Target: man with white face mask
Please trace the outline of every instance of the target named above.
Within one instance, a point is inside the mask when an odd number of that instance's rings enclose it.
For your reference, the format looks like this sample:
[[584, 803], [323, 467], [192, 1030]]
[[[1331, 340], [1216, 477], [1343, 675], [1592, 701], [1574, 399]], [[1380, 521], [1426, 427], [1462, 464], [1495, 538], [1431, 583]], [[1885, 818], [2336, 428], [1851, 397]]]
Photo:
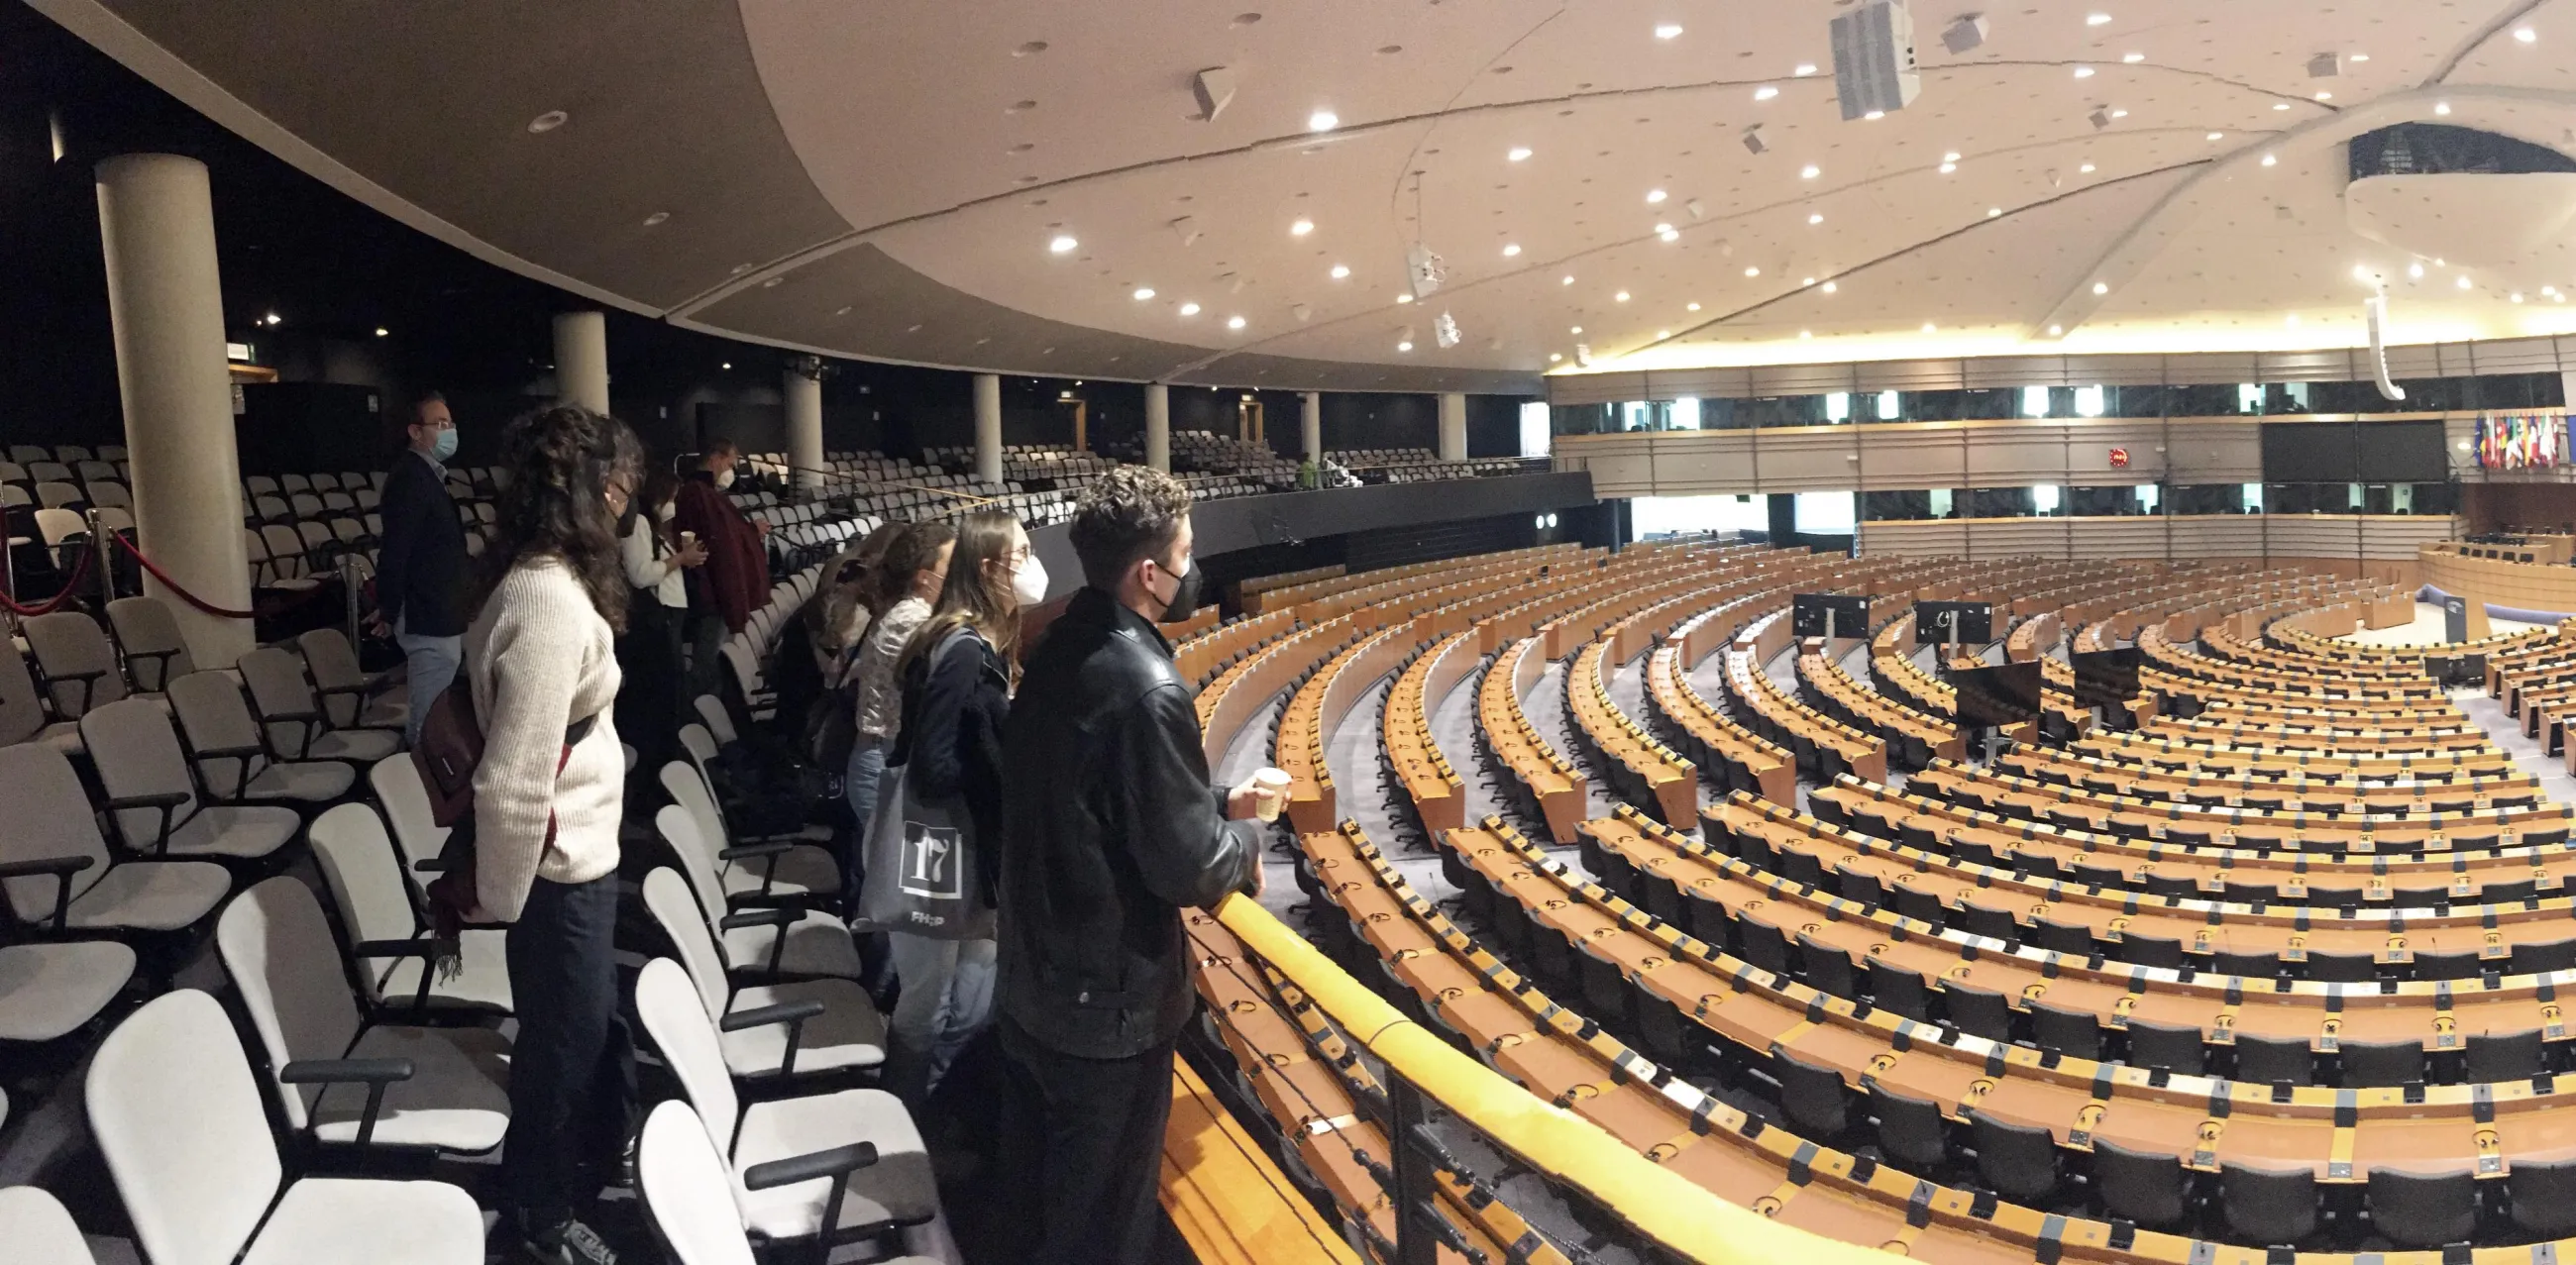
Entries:
[[740, 456], [736, 444], [728, 438], [710, 438], [695, 470], [683, 481], [675, 502], [674, 526], [684, 541], [693, 539], [705, 548], [706, 560], [689, 578], [689, 666], [682, 704], [685, 708], [701, 695], [718, 693], [719, 650], [728, 633], [743, 631], [752, 612], [767, 601], [771, 582], [763, 540], [767, 528], [749, 520], [727, 495]]

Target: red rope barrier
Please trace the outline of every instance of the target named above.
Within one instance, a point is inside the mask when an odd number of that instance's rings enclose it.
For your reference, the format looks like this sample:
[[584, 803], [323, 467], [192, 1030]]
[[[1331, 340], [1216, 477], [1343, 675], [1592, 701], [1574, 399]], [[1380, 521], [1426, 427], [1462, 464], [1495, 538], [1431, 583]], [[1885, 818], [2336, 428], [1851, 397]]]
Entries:
[[80, 583], [85, 576], [90, 562], [90, 554], [86, 549], [76, 553], [74, 568], [62, 587], [53, 597], [36, 606], [24, 606], [15, 601], [12, 593], [0, 592], [0, 606], [23, 619], [52, 613], [62, 607], [76, 595]]
[[197, 610], [214, 617], [230, 619], [270, 618], [295, 609], [315, 599], [323, 591], [318, 585], [284, 601], [248, 611], [236, 611], [218, 607], [192, 594], [140, 551], [139, 547], [120, 532], [113, 532], [109, 535], [148, 572], [172, 593]]

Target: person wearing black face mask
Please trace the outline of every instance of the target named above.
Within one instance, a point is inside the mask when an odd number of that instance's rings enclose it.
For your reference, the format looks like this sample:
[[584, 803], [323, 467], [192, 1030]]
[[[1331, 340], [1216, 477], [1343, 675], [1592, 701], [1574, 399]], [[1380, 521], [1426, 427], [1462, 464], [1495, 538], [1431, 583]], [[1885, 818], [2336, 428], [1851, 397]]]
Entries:
[[1014, 1245], [999, 1258], [1055, 1263], [1156, 1261], [1177, 1238], [1156, 1196], [1175, 1042], [1194, 1005], [1180, 911], [1260, 889], [1258, 840], [1232, 826], [1276, 805], [1254, 781], [1230, 788], [1210, 783], [1191, 687], [1175, 670], [1168, 641], [1156, 625], [1189, 617], [1203, 584], [1193, 556], [1188, 492], [1167, 473], [1125, 466], [1081, 493], [1069, 533], [1087, 581], [1028, 658], [1004, 731], [1005, 819], [999, 890], [997, 1024], [1008, 1071], [1000, 1189], [1034, 1193], [1036, 1243]]

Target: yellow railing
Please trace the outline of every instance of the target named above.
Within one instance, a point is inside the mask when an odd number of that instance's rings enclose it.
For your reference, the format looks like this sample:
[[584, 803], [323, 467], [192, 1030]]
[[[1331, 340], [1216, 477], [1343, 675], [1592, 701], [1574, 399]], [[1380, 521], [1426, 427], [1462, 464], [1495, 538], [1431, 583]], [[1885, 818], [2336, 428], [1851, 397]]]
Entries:
[[1414, 1022], [1324, 957], [1315, 947], [1248, 898], [1234, 894], [1212, 912], [1244, 945], [1296, 984], [1342, 1030], [1403, 1078], [1503, 1149], [1592, 1199], [1656, 1243], [1690, 1260], [1721, 1265], [1765, 1265], [1794, 1259], [1808, 1265], [1878, 1265], [1886, 1259], [1874, 1250], [1781, 1224], [1723, 1199], [1652, 1162], [1588, 1121], [1545, 1102]]

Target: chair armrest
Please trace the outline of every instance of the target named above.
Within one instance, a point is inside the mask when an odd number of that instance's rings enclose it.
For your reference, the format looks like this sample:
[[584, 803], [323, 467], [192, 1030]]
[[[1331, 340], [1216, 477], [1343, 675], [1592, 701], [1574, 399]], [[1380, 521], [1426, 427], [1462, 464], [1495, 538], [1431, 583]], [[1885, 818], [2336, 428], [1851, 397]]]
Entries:
[[228, 802], [238, 803], [246, 798], [249, 784], [253, 777], [252, 760], [267, 756], [267, 748], [262, 744], [244, 744], [224, 747], [195, 748], [189, 754], [190, 762], [195, 768], [201, 785], [208, 785], [210, 795], [213, 789], [208, 783], [204, 766], [208, 761], [220, 759], [235, 759], [241, 761], [240, 772], [229, 795], [221, 797]]
[[170, 830], [171, 809], [189, 803], [192, 797], [188, 792], [168, 792], [125, 797], [110, 797], [105, 806], [111, 814], [132, 809], [158, 810], [159, 820], [149, 852], [156, 856], [163, 855]]
[[809, 1000], [774, 1005], [729, 1013], [719, 1021], [721, 1031], [730, 1032], [777, 1024], [787, 1025], [786, 1041], [776, 1075], [781, 1078], [793, 1077], [803, 1028], [806, 1022], [822, 1014], [825, 1008], [820, 1001]]
[[782, 838], [771, 841], [743, 844], [719, 850], [719, 859], [727, 861], [739, 861], [778, 857], [791, 850], [795, 845], [794, 841]]
[[152, 661], [156, 668], [157, 691], [167, 689], [169, 682], [167, 668], [169, 660], [181, 651], [177, 648], [158, 650], [139, 650], [127, 649], [124, 654], [129, 661], [140, 659]]
[[411, 867], [418, 873], [435, 874], [444, 873], [453, 867], [453, 863], [449, 857], [443, 855], [414, 861]]
[[43, 672], [48, 689], [49, 702], [51, 686], [62, 683], [79, 683], [81, 690], [79, 710], [85, 714], [89, 709], [89, 703], [94, 694], [94, 682], [107, 673], [108, 669], [103, 668], [83, 671]]
[[720, 929], [728, 931], [742, 928], [762, 926], [783, 927], [800, 919], [804, 911], [790, 908], [773, 906], [740, 910], [726, 914], [720, 922]]
[[[70, 877], [95, 866], [96, 858], [86, 855], [69, 855], [0, 863], [0, 879], [51, 874], [57, 878], [57, 896], [54, 912], [50, 920], [54, 931], [62, 930], [66, 922], [71, 889]], [[11, 920], [15, 921], [14, 904], [0, 897], [0, 911], [6, 911]]]
[[367, 1097], [355, 1143], [362, 1148], [370, 1144], [387, 1083], [411, 1080], [416, 1068], [409, 1058], [367, 1059], [297, 1060], [278, 1070], [278, 1081], [288, 1085], [311, 1084], [362, 1083], [367, 1086]]
[[297, 760], [307, 758], [312, 741], [327, 727], [318, 709], [297, 710], [262, 714], [259, 718], [265, 731], [268, 726], [291, 723], [299, 726], [296, 750], [291, 756], [280, 750], [277, 758]]
[[458, 940], [436, 937], [365, 941], [352, 944], [350, 951], [351, 958], [392, 957], [417, 957], [423, 959], [411, 1004], [410, 1022], [418, 1024], [426, 1017], [433, 979], [438, 974], [441, 961], [457, 959], [461, 951]]
[[[839, 1177], [871, 1166], [878, 1161], [877, 1147], [871, 1142], [862, 1142], [756, 1165], [744, 1171], [743, 1180], [746, 1189], [762, 1190], [825, 1177]], [[822, 1223], [828, 1227], [838, 1220], [836, 1216]]]

